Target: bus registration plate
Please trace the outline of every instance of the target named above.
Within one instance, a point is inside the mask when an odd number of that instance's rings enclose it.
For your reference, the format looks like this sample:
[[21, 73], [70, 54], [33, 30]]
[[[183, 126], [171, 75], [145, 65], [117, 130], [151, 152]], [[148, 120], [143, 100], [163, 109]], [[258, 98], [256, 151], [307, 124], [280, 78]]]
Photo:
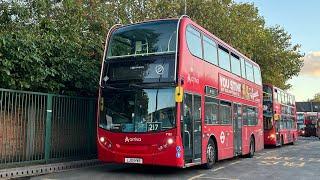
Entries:
[[125, 158], [125, 163], [141, 164], [143, 163], [143, 162], [142, 158]]

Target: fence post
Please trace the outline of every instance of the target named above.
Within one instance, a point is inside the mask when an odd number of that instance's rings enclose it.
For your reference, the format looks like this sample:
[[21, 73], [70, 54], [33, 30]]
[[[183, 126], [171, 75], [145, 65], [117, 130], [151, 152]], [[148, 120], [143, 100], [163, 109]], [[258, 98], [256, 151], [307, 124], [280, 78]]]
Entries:
[[88, 112], [88, 130], [89, 128], [88, 144], [87, 149], [88, 147], [88, 156], [91, 156], [92, 154], [92, 150], [93, 142], [95, 135], [92, 133], [94, 133], [94, 129], [92, 129], [96, 127], [94, 126], [93, 125], [93, 121], [95, 116], [94, 115], [94, 100], [93, 102], [90, 98], [88, 105], [89, 103]]
[[47, 97], [46, 115], [45, 128], [45, 161], [47, 164], [50, 158], [51, 146], [51, 134], [52, 126], [51, 128], [52, 118], [52, 102], [53, 96], [52, 94], [48, 94]]

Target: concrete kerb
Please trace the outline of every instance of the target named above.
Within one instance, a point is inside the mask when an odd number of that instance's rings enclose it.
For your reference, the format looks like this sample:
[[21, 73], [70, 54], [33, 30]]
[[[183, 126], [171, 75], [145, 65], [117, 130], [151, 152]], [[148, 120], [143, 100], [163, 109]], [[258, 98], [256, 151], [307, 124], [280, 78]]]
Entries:
[[55, 163], [50, 164], [38, 165], [28, 166], [15, 168], [5, 169], [1, 169], [0, 172], [0, 179], [8, 179], [22, 177], [34, 176], [46, 174], [51, 173], [64, 171], [72, 169], [94, 166], [104, 164], [96, 159], [92, 160], [73, 161], [69, 162]]

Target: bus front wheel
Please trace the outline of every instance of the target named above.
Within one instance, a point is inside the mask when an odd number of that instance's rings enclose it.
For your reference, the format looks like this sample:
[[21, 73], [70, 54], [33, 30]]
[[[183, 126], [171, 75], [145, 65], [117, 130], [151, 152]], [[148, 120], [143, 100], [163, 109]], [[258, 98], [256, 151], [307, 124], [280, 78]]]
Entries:
[[214, 141], [211, 139], [210, 138], [207, 146], [206, 154], [207, 158], [207, 162], [208, 163], [204, 164], [204, 168], [209, 169], [213, 168], [214, 165], [216, 161], [216, 147]]

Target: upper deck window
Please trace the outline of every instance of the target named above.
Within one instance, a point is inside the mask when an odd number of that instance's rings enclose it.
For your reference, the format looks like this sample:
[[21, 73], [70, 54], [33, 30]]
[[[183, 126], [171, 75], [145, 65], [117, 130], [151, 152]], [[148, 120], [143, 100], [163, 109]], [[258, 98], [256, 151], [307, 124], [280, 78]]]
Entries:
[[205, 35], [203, 37], [204, 54], [204, 59], [209, 62], [213, 64], [218, 65], [217, 48], [217, 46], [215, 42], [211, 39]]
[[245, 68], [244, 59], [242, 58], [240, 59], [241, 63], [241, 76], [244, 78], [246, 78], [246, 73]]
[[252, 64], [246, 61], [245, 62], [246, 75], [246, 79], [252, 82], [254, 82], [253, 66]]
[[220, 46], [219, 47], [218, 51], [219, 55], [219, 66], [224, 69], [228, 71], [230, 71], [230, 58], [228, 50]]
[[171, 53], [176, 51], [176, 42], [177, 32], [176, 34], [177, 26], [177, 20], [162, 20], [160, 21], [156, 21], [137, 24], [122, 27], [114, 31], [110, 39], [108, 51], [107, 56], [108, 58], [126, 56], [145, 55], [152, 54]]
[[253, 66], [254, 70], [254, 74], [255, 82], [256, 84], [261, 85], [262, 84], [261, 75], [260, 69], [256, 66]]
[[231, 57], [231, 69], [233, 73], [239, 76], [241, 76], [241, 70], [239, 57], [235, 56], [237, 55], [232, 54]]
[[202, 58], [202, 50], [201, 37], [201, 33], [195, 29], [191, 26], [189, 26], [191, 25], [187, 26], [186, 35], [186, 39], [189, 50], [192, 54], [200, 58]]

